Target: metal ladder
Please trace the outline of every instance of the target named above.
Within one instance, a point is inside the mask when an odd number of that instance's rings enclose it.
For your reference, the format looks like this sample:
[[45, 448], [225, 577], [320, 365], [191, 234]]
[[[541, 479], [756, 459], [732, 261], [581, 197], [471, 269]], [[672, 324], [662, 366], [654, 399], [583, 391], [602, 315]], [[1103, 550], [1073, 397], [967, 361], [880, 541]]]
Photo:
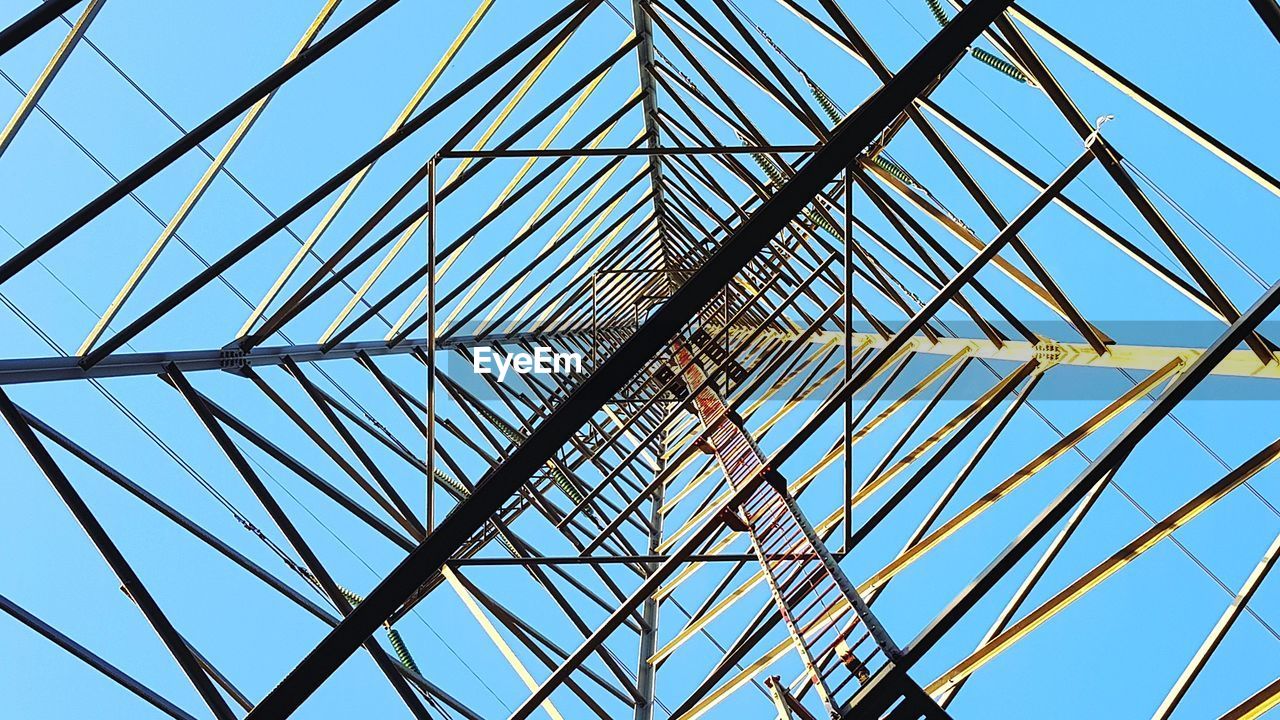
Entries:
[[736, 490], [764, 471], [769, 481], [760, 483], [741, 505], [722, 518], [732, 529], [747, 533], [774, 600], [805, 667], [811, 684], [833, 719], [841, 716], [842, 704], [835, 698], [851, 696], [871, 676], [872, 666], [896, 661], [899, 651], [813, 529], [778, 474], [767, 470], [767, 458], [715, 389], [710, 386], [685, 343], [675, 341], [673, 357], [690, 393], [698, 390], [693, 401], [703, 429], [702, 448], [715, 454], [731, 486]]

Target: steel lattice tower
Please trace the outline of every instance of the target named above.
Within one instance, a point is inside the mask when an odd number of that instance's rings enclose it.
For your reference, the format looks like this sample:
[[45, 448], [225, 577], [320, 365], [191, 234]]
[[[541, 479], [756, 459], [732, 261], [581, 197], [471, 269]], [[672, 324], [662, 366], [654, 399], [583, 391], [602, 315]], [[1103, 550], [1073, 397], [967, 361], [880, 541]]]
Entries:
[[[24, 483], [42, 478], [79, 528], [56, 529], [69, 545], [96, 550], [119, 594], [86, 579], [73, 598], [86, 616], [126, 609], [187, 683], [180, 698], [117, 658], [139, 649], [80, 640], [0, 568], [0, 602], [14, 633], [42, 637], [113, 683], [111, 715], [269, 719], [328, 716], [312, 693], [338, 685], [353, 708], [372, 697], [413, 718], [843, 718], [964, 718], [1048, 711], [1078, 687], [1126, 687], [1133, 705], [1096, 708], [1097, 716], [1258, 718], [1280, 702], [1274, 662], [1232, 653], [1229, 642], [1247, 632], [1275, 660], [1275, 605], [1259, 601], [1280, 551], [1272, 463], [1280, 454], [1272, 391], [1280, 364], [1265, 322], [1280, 302], [1280, 290], [1127, 156], [1113, 113], [1237, 192], [1250, 223], [1273, 229], [1280, 180], [1087, 50], [1089, 44], [1010, 0], [921, 0], [910, 17], [935, 22], [916, 46], [873, 44], [873, 10], [838, 0], [473, 0], [417, 51], [430, 68], [382, 133], [339, 129], [343, 161], [288, 164], [285, 203], [232, 168], [273, 148], [253, 140], [309, 118], [289, 92], [381, 50], [362, 40], [432, 4], [393, 0], [323, 0], [283, 62], [190, 127], [182, 125], [91, 37], [123, 0], [46, 0], [0, 31], [0, 56], [55, 48], [24, 87], [0, 136], [0, 162], [69, 140], [110, 179], [91, 193], [67, 191], [69, 210], [0, 258], [0, 300], [11, 314], [0, 367], [6, 467]], [[49, 108], [78, 58], [107, 63], [175, 132], [118, 176]], [[1151, 343], [1119, 317], [1145, 301], [1181, 305], [1207, 329], [1197, 341]], [[1280, 42], [1276, 0], [1231, 1], [1249, 38]], [[480, 362], [539, 353], [583, 361], [548, 373], [477, 374]], [[1178, 607], [1165, 645], [1121, 639], [1135, 606], [1155, 614]], [[1206, 431], [1187, 401], [1226, 387], [1255, 401], [1210, 400], [1228, 432]], [[92, 312], [94, 321], [49, 321], [44, 303], [66, 291]], [[123, 208], [140, 213], [147, 243], [112, 241]], [[1215, 667], [1239, 673], [1240, 694], [1198, 694]], [[1111, 605], [1091, 601], [1141, 569], [1147, 579]], [[1232, 544], [1230, 553], [1186, 538], [1209, 523]], [[251, 225], [229, 211], [232, 197], [254, 209]], [[170, 545], [182, 567], [157, 571]], [[1125, 681], [1135, 662], [1160, 669]], [[1021, 683], [1029, 695], [995, 705]], [[79, 294], [105, 282], [110, 298]]]

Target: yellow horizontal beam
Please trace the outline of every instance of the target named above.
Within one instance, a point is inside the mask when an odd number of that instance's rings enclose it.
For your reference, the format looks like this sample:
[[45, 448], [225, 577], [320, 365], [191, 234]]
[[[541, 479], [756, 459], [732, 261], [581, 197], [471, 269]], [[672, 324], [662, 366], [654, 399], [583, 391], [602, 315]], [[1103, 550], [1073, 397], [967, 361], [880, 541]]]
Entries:
[[[1035, 344], [1025, 341], [1005, 341], [1000, 348], [987, 339], [943, 338], [932, 344], [921, 336], [912, 347], [913, 352], [935, 355], [953, 356], [968, 347], [971, 357], [1023, 363], [1036, 358], [1046, 367], [1055, 364], [1103, 368], [1117, 368], [1151, 371], [1159, 370], [1175, 359], [1181, 359], [1187, 367], [1203, 352], [1204, 348], [1170, 346], [1110, 345], [1106, 354], [1099, 357], [1086, 343], [1061, 343], [1047, 340]], [[1232, 352], [1211, 371], [1212, 375], [1280, 379], [1280, 363], [1263, 364], [1251, 350], [1241, 349]], [[853, 333], [854, 345], [864, 341], [870, 349], [884, 347], [886, 341], [877, 334]], [[826, 331], [813, 334], [811, 343], [826, 343], [843, 336], [839, 331]], [[770, 330], [763, 335], [777, 337], [790, 335]]]

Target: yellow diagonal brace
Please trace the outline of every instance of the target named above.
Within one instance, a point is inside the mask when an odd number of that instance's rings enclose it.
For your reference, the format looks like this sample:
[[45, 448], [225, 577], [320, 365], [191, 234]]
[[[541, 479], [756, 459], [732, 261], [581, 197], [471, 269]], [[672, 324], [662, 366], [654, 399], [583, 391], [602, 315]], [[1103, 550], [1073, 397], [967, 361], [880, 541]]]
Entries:
[[0, 154], [4, 153], [51, 84], [53, 79], [63, 66], [74, 48], [83, 37], [92, 21], [105, 3], [105, 0], [90, 0], [79, 17], [24, 97], [0, 134]]
[[[246, 114], [169, 221], [82, 343], [75, 355], [82, 356], [92, 350], [94, 345], [127, 301], [219, 173], [275, 95], [273, 91], [253, 105]], [[285, 64], [292, 62], [309, 46], [335, 11], [341, 0], [328, 0], [285, 60]]]
[[[237, 333], [237, 340], [249, 334], [259, 319], [348, 201], [373, 167], [372, 163], [361, 170], [349, 180], [317, 225], [263, 297]], [[397, 132], [407, 122], [454, 59], [463, 45], [467, 41], [493, 4], [494, 0], [482, 0], [469, 20], [383, 136], [384, 140]]]
[[948, 358], [908, 390], [900, 395], [883, 411], [852, 434], [851, 438], [855, 443], [872, 432], [881, 424], [899, 411], [904, 406], [916, 397], [949, 371], [956, 364], [969, 355], [970, 349], [966, 347]]
[[1219, 720], [1253, 720], [1261, 717], [1270, 710], [1280, 705], [1280, 678], [1269, 684], [1222, 716]]
[[1061, 591], [993, 638], [928, 686], [926, 690], [931, 694], [942, 691], [969, 675], [1056, 614], [1213, 505], [1280, 457], [1280, 440], [1277, 440], [1184, 504], [1073, 582]]
[[850, 501], [851, 507], [856, 508], [861, 502], [874, 493], [915, 462], [932, 448], [951, 434], [962, 424], [994, 399], [1006, 391], [1008, 385], [1021, 379], [1016, 373], [1010, 373], [1003, 378], [965, 408], [891, 466], [861, 487]]
[[909, 566], [930, 550], [971, 522], [1105, 424], [1112, 420], [1164, 381], [1173, 377], [1183, 366], [1182, 360], [1175, 360], [1162, 369], [1151, 374], [1067, 434], [980, 498], [898, 556], [859, 587], [859, 592], [864, 594], [879, 586]]
[[1221, 644], [1226, 635], [1248, 606], [1262, 583], [1280, 558], [1280, 535], [1276, 535], [1263, 556], [1225, 609], [1153, 715], [1151, 720], [1169, 720], [1184, 696]]
[[[528, 688], [532, 691], [538, 689], [538, 683], [528, 671], [517, 655], [482, 610], [462, 581], [458, 578], [453, 569], [446, 565], [441, 567], [441, 573], [466, 607]], [[548, 697], [541, 706], [553, 720], [565, 720]]]
[[[537, 221], [564, 189], [586, 161], [584, 156], [576, 160], [543, 200], [523, 226], [512, 237], [518, 237]], [[430, 288], [424, 286], [387, 333], [386, 340], [394, 338], [416, 313], [429, 294]], [[505, 200], [531, 167], [535, 158], [530, 158], [493, 202], [483, 217], [491, 216]], [[473, 284], [456, 309], [441, 325], [441, 329], [448, 326], [485, 281], [497, 269], [496, 265], [485, 273], [478, 283]], [[594, 138], [588, 147], [595, 148], [611, 133], [617, 123], [613, 123]], [[456, 250], [446, 261], [451, 264], [469, 246], [470, 241]], [[541, 145], [545, 150], [558, 132], [553, 129], [553, 134], [547, 137]], [[443, 277], [445, 267], [437, 271], [435, 278], [437, 282]], [[567, 121], [576, 110], [576, 103], [563, 120]], [[585, 94], [578, 99], [585, 101]], [[604, 77], [601, 73], [597, 81]], [[586, 89], [591, 90], [595, 85]]]
[[[416, 233], [426, 223], [427, 217], [424, 213], [400, 235], [349, 301], [335, 317], [317, 342], [324, 343], [333, 335]], [[474, 150], [481, 150], [506, 121], [514, 110], [572, 37], [573, 31], [561, 40], [520, 84], [516, 91], [474, 145]], [[450, 188], [458, 181], [464, 168], [471, 162], [471, 158], [465, 158], [440, 188], [441, 192]], [[443, 275], [466, 248], [466, 243], [454, 251], [441, 265], [437, 272], [437, 278]]]
[[[571, 285], [590, 269], [594, 267], [599, 257], [607, 251], [629, 223], [616, 227], [595, 249], [592, 253], [577, 269], [567, 283]], [[507, 328], [517, 328], [527, 313], [531, 311], [538, 301], [546, 292], [546, 288], [541, 288], [526, 300], [519, 310], [508, 322]], [[497, 307], [486, 316], [482, 323], [480, 333], [488, 333], [497, 314]], [[638, 227], [642, 228], [653, 221], [654, 213], [651, 209], [639, 222]], [[549, 304], [548, 309], [553, 311], [559, 308], [560, 300]], [[544, 312], [538, 319], [538, 323], [543, 323], [550, 313]], [[501, 299], [500, 305], [505, 304], [509, 297], [505, 296]]]

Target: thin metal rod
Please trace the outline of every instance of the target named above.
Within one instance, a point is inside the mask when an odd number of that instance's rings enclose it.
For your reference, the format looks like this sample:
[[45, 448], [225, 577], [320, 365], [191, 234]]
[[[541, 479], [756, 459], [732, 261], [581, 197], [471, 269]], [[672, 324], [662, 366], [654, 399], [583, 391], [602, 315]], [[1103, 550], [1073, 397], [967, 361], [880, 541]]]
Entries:
[[822, 146], [812, 145], [779, 145], [717, 146], [692, 146], [658, 147], [650, 146], [618, 148], [537, 148], [498, 150], [456, 150], [439, 153], [440, 159], [467, 158], [526, 158], [573, 157], [666, 156], [777, 153], [812, 153]]

